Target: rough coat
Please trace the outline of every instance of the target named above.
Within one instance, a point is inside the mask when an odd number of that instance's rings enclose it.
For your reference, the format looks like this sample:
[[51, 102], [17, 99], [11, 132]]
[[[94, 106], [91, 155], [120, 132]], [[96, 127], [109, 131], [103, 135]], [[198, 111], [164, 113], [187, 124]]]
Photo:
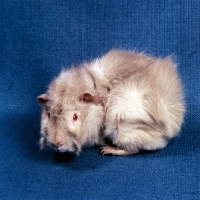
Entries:
[[185, 110], [182, 87], [177, 72], [176, 66], [169, 57], [163, 59], [155, 58], [139, 53], [117, 50], [110, 50], [106, 55], [91, 62], [85, 63], [78, 67], [73, 67], [66, 71], [62, 71], [60, 75], [50, 84], [48, 92], [38, 97], [38, 101], [42, 103], [43, 109], [41, 124], [41, 136], [40, 143], [42, 148], [49, 146], [60, 152], [71, 151], [79, 154], [83, 146], [92, 146], [96, 144], [104, 145], [104, 138], [108, 138], [112, 142], [112, 146], [106, 146], [102, 148], [102, 154], [125, 155], [135, 154], [141, 150], [154, 150], [164, 148], [169, 140], [178, 134], [182, 124]]

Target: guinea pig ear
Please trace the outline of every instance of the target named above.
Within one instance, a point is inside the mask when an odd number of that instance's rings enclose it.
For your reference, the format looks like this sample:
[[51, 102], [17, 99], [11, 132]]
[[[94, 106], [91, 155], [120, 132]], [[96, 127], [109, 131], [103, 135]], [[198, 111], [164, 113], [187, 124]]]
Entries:
[[100, 104], [101, 102], [102, 104], [102, 98], [99, 96], [92, 96], [91, 94], [87, 93], [81, 93], [83, 94], [79, 95], [78, 100], [81, 101], [85, 102], [86, 103], [92, 103], [96, 105]]
[[42, 104], [45, 104], [49, 99], [48, 100], [48, 95], [47, 94], [43, 94], [37, 97], [37, 101]]

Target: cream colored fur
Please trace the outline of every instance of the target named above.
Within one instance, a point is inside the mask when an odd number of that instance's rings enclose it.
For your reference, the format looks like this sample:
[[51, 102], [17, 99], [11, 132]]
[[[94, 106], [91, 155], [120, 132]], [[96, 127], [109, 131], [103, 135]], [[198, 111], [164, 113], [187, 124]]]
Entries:
[[111, 50], [108, 54], [91, 62], [82, 64], [81, 66], [64, 71], [50, 84], [47, 94], [42, 95], [38, 97], [38, 101], [42, 103], [43, 109], [41, 124], [41, 138], [40, 143], [42, 148], [49, 146], [58, 151], [71, 151], [79, 154], [83, 146], [92, 146], [96, 144], [104, 144], [104, 138], [109, 138], [112, 142], [113, 146], [107, 146], [102, 148], [102, 154], [129, 155], [136, 153], [140, 150], [154, 150], [164, 148], [169, 140], [179, 133], [183, 119], [185, 108], [181, 83], [176, 70], [176, 66], [169, 57], [162, 59], [156, 59], [143, 54], [138, 54], [133, 52], [116, 50]]

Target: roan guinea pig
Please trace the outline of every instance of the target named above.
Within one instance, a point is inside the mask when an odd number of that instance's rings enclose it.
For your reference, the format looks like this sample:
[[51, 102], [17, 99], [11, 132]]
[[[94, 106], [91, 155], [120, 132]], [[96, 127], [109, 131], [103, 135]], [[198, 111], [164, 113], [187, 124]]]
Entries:
[[37, 97], [43, 108], [41, 120], [41, 135], [40, 144], [41, 148], [50, 147], [55, 150], [61, 152], [72, 152], [78, 155], [84, 146], [105, 145], [104, 139], [108, 138], [112, 145], [103, 146], [101, 150], [102, 155], [108, 154], [117, 155], [130, 155], [138, 153], [141, 150], [157, 150], [165, 147], [170, 139], [177, 135], [181, 127], [183, 120], [185, 109], [183, 94], [181, 83], [176, 70], [176, 66], [169, 57], [163, 59], [150, 57], [141, 53], [135, 53], [130, 51], [112, 50], [104, 56], [88, 63], [84, 63], [78, 67], [73, 67], [68, 70], [63, 70], [60, 74], [50, 85], [47, 93]]

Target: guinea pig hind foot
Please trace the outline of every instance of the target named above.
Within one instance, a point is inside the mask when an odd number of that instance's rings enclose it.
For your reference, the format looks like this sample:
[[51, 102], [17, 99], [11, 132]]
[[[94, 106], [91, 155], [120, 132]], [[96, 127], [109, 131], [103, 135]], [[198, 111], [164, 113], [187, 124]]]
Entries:
[[107, 146], [101, 147], [101, 155], [103, 156], [108, 154], [115, 155], [119, 155], [126, 156], [138, 153], [140, 151], [137, 149], [135, 149], [135, 151], [130, 153], [129, 151], [122, 149], [121, 149], [114, 147], [106, 145]]

